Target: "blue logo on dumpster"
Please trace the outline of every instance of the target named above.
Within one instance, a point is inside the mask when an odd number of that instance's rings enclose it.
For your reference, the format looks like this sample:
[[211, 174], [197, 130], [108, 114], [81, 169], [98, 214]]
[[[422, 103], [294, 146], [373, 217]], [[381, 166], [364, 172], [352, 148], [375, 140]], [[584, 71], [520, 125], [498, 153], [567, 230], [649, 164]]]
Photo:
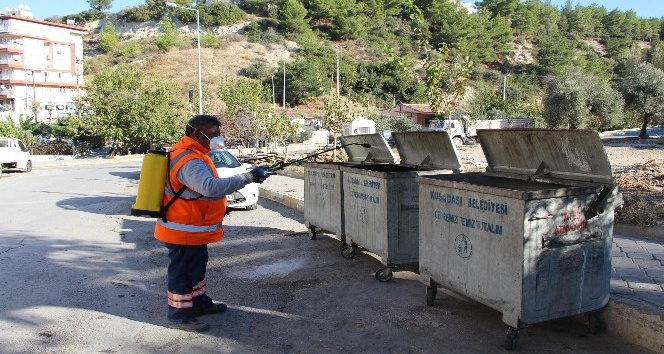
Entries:
[[471, 256], [472, 252], [472, 245], [470, 240], [467, 236], [463, 234], [460, 234], [456, 237], [455, 242], [455, 250], [458, 255], [463, 258], [468, 258]]
[[360, 220], [362, 224], [368, 224], [368, 218], [369, 220], [368, 213], [366, 207], [361, 207], [359, 213]]

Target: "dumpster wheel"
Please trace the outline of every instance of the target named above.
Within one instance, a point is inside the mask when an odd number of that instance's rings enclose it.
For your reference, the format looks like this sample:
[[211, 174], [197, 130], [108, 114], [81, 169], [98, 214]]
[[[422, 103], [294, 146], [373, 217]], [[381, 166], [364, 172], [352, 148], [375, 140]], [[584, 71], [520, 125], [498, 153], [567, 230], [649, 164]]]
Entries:
[[378, 270], [375, 274], [375, 276], [378, 281], [383, 282], [387, 282], [391, 280], [393, 276], [393, 274], [392, 270], [388, 267]]
[[355, 257], [356, 251], [356, 247], [347, 245], [346, 243], [343, 243], [341, 247], [341, 254], [344, 258], [349, 259], [351, 259]]
[[426, 295], [426, 304], [429, 306], [434, 306], [434, 304], [437, 292], [437, 286], [427, 286]]
[[316, 231], [316, 227], [314, 226], [310, 226], [308, 230], [309, 239], [311, 240], [315, 240], [317, 235]]
[[512, 350], [516, 348], [517, 339], [518, 335], [518, 329], [513, 327], [509, 327], [505, 341], [504, 346], [505, 350]]

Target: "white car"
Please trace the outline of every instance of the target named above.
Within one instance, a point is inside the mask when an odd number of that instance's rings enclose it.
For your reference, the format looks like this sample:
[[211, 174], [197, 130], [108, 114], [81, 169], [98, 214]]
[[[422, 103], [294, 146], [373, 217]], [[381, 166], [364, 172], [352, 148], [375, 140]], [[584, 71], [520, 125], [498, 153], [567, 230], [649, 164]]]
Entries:
[[[246, 164], [241, 164], [229, 151], [222, 149], [209, 151], [208, 155], [214, 163], [218, 173], [219, 177], [227, 177], [248, 172], [253, 168], [252, 165]], [[248, 210], [256, 210], [259, 194], [259, 188], [257, 183], [250, 183], [241, 189], [231, 194], [227, 195], [227, 206], [231, 208], [245, 208]]]

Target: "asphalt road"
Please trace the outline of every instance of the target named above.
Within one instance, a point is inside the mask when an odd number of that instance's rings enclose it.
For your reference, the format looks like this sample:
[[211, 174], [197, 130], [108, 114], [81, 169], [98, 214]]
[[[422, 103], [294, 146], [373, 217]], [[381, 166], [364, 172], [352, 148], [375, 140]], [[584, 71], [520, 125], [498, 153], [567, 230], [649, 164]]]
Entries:
[[[350, 261], [340, 256], [338, 240], [322, 235], [312, 242], [307, 236], [302, 214], [262, 199], [256, 211], [233, 211], [226, 221], [226, 236], [223, 242], [211, 246], [207, 280], [209, 295], [230, 305], [225, 314], [201, 318], [213, 326], [207, 333], [189, 333], [166, 328], [165, 282], [167, 261], [166, 249], [152, 238], [153, 220], [128, 215], [135, 198], [140, 162], [116, 162], [87, 165], [36, 166], [32, 173], [8, 173], [0, 179], [3, 210], [0, 219], [0, 353], [506, 353], [502, 347], [507, 327], [501, 321], [500, 313], [473, 302], [439, 290], [437, 306], [426, 306], [425, 287], [413, 272], [397, 272], [389, 283], [377, 282], [372, 274], [382, 266], [377, 260], [362, 252]], [[521, 353], [644, 353], [648, 351], [623, 343], [603, 332], [590, 336], [585, 326], [571, 319], [562, 319], [522, 329], [517, 350]]]

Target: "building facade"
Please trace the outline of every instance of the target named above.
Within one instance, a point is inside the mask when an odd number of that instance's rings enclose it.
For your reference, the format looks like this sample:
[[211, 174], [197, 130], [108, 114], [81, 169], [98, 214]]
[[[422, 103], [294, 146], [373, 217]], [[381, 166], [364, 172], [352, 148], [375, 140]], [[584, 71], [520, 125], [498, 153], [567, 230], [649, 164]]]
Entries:
[[6, 108], [16, 123], [21, 116], [31, 118], [38, 122], [51, 123], [62, 117], [75, 113], [74, 102], [81, 94], [81, 90], [84, 86], [83, 77], [83, 37], [87, 30], [75, 26], [48, 22], [34, 19], [30, 11], [17, 10], [4, 14], [0, 14], [0, 104]]
[[406, 117], [411, 119], [412, 122], [419, 125], [423, 127], [428, 127], [431, 120], [435, 118], [436, 114], [437, 113], [433, 112], [429, 104], [410, 104], [402, 103], [384, 113], [386, 113], [391, 116], [397, 116], [402, 115]]

